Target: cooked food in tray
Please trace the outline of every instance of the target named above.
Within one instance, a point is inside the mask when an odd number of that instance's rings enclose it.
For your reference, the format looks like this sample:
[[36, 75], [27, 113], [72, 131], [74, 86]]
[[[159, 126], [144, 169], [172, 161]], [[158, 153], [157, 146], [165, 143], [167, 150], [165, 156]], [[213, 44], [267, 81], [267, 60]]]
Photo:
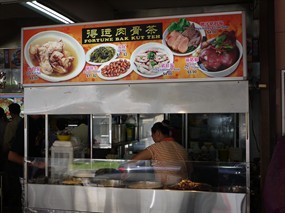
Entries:
[[170, 187], [170, 189], [185, 190], [189, 190], [206, 191], [212, 191], [212, 187], [210, 185], [203, 183], [193, 182], [190, 180], [182, 179], [184, 180], [182, 180], [178, 183], [177, 184]]
[[101, 179], [103, 180], [91, 180], [89, 185], [91, 186], [104, 187], [111, 187], [124, 188], [125, 186], [124, 182], [120, 180], [105, 180]]
[[82, 181], [80, 179], [74, 178], [70, 178], [72, 179], [69, 179], [62, 181], [62, 184], [67, 185], [82, 185]]
[[126, 187], [134, 189], [159, 189], [163, 188], [163, 187], [162, 183], [158, 182], [146, 181], [140, 181], [138, 182], [131, 183]]

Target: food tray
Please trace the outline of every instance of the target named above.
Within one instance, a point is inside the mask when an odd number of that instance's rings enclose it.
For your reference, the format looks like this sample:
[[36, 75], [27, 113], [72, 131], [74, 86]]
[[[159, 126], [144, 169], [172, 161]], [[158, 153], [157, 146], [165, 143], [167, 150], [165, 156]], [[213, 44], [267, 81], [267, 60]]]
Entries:
[[158, 182], [146, 181], [138, 181], [140, 182], [135, 182], [128, 184], [127, 188], [138, 189], [159, 189], [163, 188], [163, 187], [162, 183]]
[[123, 188], [125, 187], [125, 183], [124, 185], [123, 181], [119, 180], [91, 180], [89, 184], [90, 186], [101, 187], [112, 187]]

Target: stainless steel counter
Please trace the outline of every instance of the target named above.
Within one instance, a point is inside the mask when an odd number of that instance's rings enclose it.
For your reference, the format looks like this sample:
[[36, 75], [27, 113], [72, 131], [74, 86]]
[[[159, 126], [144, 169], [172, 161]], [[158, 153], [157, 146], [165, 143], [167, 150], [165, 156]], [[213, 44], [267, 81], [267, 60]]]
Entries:
[[242, 193], [231, 193], [190, 191], [170, 190], [158, 189], [137, 189], [119, 188], [74, 186], [62, 185], [34, 184], [28, 184], [27, 189], [28, 209], [33, 210], [39, 209], [46, 210], [56, 210], [53, 212], [63, 212], [67, 211], [86, 212], [123, 213], [198, 213], [206, 213], [211, 212], [228, 213], [232, 212], [233, 213], [246, 212], [246, 194]]

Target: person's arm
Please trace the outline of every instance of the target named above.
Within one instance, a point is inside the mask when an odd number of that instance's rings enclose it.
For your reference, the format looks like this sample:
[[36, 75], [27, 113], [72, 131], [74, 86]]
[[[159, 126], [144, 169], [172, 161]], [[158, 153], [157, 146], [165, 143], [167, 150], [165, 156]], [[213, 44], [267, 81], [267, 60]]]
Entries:
[[150, 160], [152, 158], [151, 153], [148, 149], [145, 149], [143, 150], [131, 158], [131, 160]]
[[[24, 160], [23, 156], [20, 155], [15, 152], [11, 151], [9, 151], [8, 156], [8, 160], [15, 163], [22, 165], [24, 164]], [[45, 162], [38, 161], [38, 162], [34, 160], [35, 161], [29, 162], [28, 163], [29, 166], [33, 166], [41, 169], [45, 168]]]
[[11, 123], [12, 122], [8, 123], [5, 129], [4, 134], [3, 149], [4, 152], [8, 152], [11, 147], [13, 136], [15, 133], [13, 131], [13, 126], [12, 128]]
[[123, 164], [121, 169], [120, 170], [122, 171], [122, 175], [121, 176], [122, 180], [125, 180], [129, 178], [130, 177], [130, 173], [128, 173], [129, 167], [135, 167], [137, 162], [139, 162], [141, 160], [150, 160], [151, 158], [151, 152], [149, 150], [145, 149], [143, 150], [134, 156], [129, 160], [128, 159], [127, 163]]
[[22, 156], [17, 153], [13, 151], [9, 151], [8, 155], [8, 159], [9, 161], [14, 162], [18, 164], [22, 165], [24, 164], [24, 160], [23, 156]]
[[18, 125], [16, 131], [14, 140], [12, 142], [11, 147], [8, 153], [8, 160], [17, 164], [22, 165], [24, 164], [24, 131], [24, 124], [23, 120], [21, 120]]

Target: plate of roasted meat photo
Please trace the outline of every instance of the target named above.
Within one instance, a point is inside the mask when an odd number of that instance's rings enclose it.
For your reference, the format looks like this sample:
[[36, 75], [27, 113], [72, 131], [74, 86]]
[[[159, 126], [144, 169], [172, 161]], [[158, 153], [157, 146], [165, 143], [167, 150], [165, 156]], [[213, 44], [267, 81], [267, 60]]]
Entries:
[[161, 43], [151, 42], [150, 43], [146, 43], [137, 47], [133, 52], [130, 59], [132, 64], [134, 65], [134, 71], [138, 74], [144, 77], [148, 78], [152, 78], [160, 76], [167, 72], [171, 70], [171, 66], [173, 65], [173, 59], [174, 61], [173, 55], [169, 48], [164, 45], [161, 44]]
[[117, 59], [107, 62], [101, 65], [98, 70], [98, 75], [101, 79], [108, 80], [115, 80], [123, 78], [130, 74], [132, 71], [133, 70], [129, 59], [123, 58], [117, 58]]
[[172, 22], [164, 32], [163, 35], [163, 41], [162, 39], [163, 44], [167, 46], [173, 53], [174, 55], [181, 56], [186, 56], [191, 54], [195, 52], [200, 46], [204, 38], [206, 37], [205, 32], [202, 27], [198, 24], [187, 20], [185, 18], [181, 18], [178, 22]]
[[198, 66], [201, 71], [208, 76], [213, 77], [224, 77], [229, 75], [233, 73], [237, 68], [240, 63], [243, 53], [243, 49], [241, 44], [236, 38], [234, 31], [224, 31], [216, 37], [203, 42], [200, 49], [195, 53], [199, 58]]
[[24, 51], [24, 56], [29, 67], [34, 69], [39, 77], [45, 80], [52, 82], [66, 81], [75, 77], [82, 71], [85, 65], [85, 54], [84, 50], [80, 44], [76, 39], [69, 35], [58, 31], [45, 31], [36, 34], [29, 39], [25, 46]]

